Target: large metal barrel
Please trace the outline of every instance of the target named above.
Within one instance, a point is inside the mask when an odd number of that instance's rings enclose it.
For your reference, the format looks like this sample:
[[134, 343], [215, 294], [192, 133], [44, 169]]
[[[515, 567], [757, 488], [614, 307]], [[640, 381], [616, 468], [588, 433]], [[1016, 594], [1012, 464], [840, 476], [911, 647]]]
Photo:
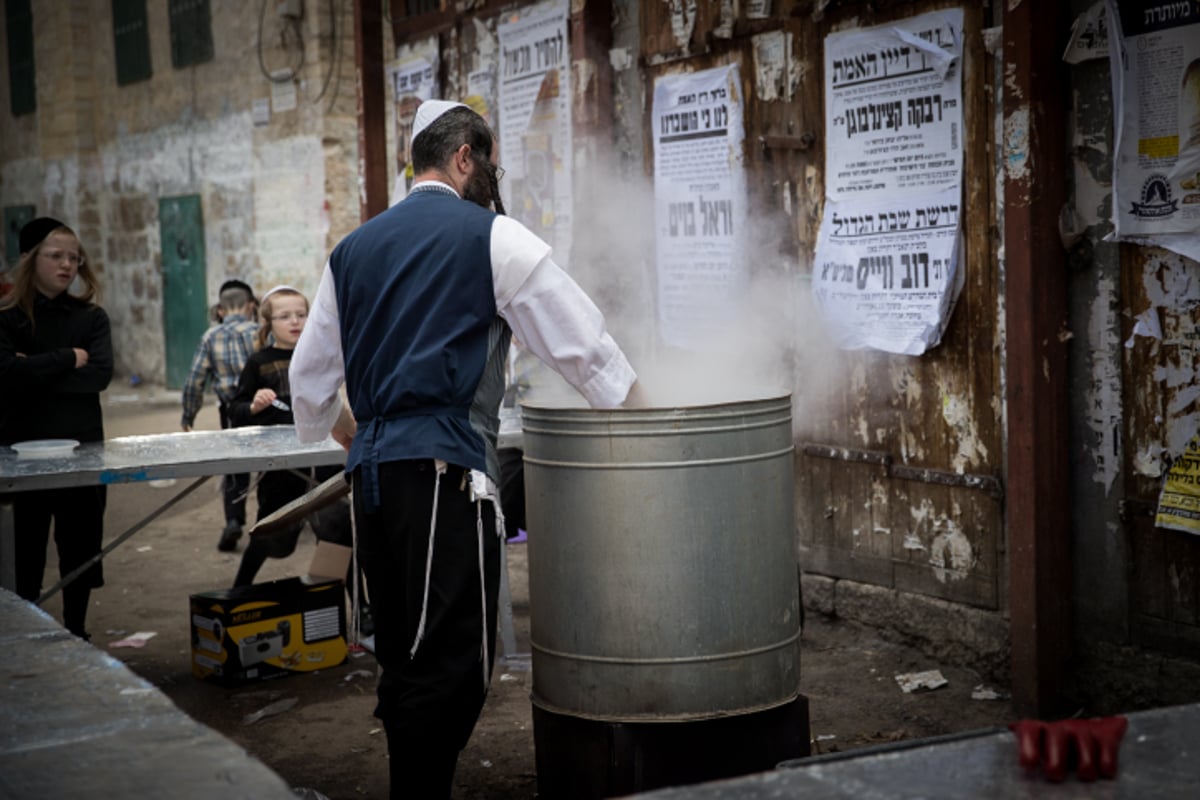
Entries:
[[687, 721], [760, 711], [794, 701], [799, 694], [799, 592], [793, 533], [793, 450], [790, 396], [769, 399], [682, 408], [598, 410], [523, 406], [533, 688], [533, 703], [551, 712], [607, 721]]

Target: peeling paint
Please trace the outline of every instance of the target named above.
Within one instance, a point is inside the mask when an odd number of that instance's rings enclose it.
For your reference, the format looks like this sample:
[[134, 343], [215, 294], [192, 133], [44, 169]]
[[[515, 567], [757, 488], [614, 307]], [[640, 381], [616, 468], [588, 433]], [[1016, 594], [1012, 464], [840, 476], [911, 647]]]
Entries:
[[1111, 174], [1107, 165], [1111, 157], [1105, 146], [1102, 138], [1098, 139], [1096, 133], [1085, 130], [1078, 122], [1081, 118], [1090, 118], [1099, 114], [1085, 111], [1089, 99], [1075, 91], [1075, 114], [1076, 124], [1072, 151], [1074, 169], [1073, 204], [1082, 229], [1109, 222], [1111, 198], [1111, 181], [1105, 177]]
[[718, 22], [713, 31], [714, 37], [720, 39], [728, 39], [732, 38], [734, 25], [737, 15], [736, 0], [720, 0]]
[[[889, 485], [880, 480], [873, 480], [872, 484], [871, 499], [866, 503], [867, 511], [873, 507], [882, 510], [886, 509], [889, 501]], [[882, 529], [876, 528], [877, 532]]]
[[855, 404], [854, 414], [851, 423], [856, 435], [864, 446], [869, 446], [870, 439], [868, 415], [864, 412], [862, 399], [866, 397], [868, 391], [865, 364], [859, 362], [854, 365], [850, 375], [850, 394], [858, 399]]
[[906, 421], [903, 418], [901, 422], [902, 427], [901, 432], [901, 451], [902, 463], [920, 462], [926, 460], [926, 452], [916, 432], [908, 428]]
[[609, 51], [610, 64], [615, 72], [621, 72], [626, 70], [634, 65], [634, 60], [629, 48], [615, 48]]
[[1005, 165], [1006, 177], [1010, 180], [1028, 184], [1032, 169], [1032, 158], [1029, 148], [1029, 108], [1023, 105], [1005, 117], [1004, 124]]
[[687, 50], [692, 37], [697, 19], [696, 0], [662, 0], [669, 6], [670, 19], [672, 35], [677, 47]]
[[857, 16], [841, 20], [831, 26], [831, 32], [839, 32], [851, 30], [855, 30], [869, 26], [863, 24]]
[[755, 75], [755, 86], [756, 96], [762, 101], [784, 100], [789, 102], [792, 98], [792, 77], [795, 71], [791, 66], [792, 35], [780, 30], [765, 33], [754, 36], [752, 41]]
[[1191, 603], [1190, 591], [1192, 582], [1191, 577], [1191, 568], [1185, 564], [1181, 569], [1174, 560], [1168, 567], [1168, 576], [1175, 604], [1187, 606]]
[[922, 384], [915, 374], [912, 368], [900, 363], [893, 363], [891, 379], [893, 389], [902, 399], [905, 408], [910, 409], [921, 406], [922, 394]]
[[571, 61], [570, 70], [573, 98], [578, 99], [586, 96], [596, 79], [597, 74], [595, 64], [591, 59], [577, 59]]
[[968, 398], [948, 390], [946, 386], [939, 386], [942, 396], [941, 409], [942, 417], [954, 432], [957, 442], [957, 451], [950, 461], [955, 472], [962, 474], [969, 468], [985, 461], [988, 455], [988, 449], [979, 436], [977, 422]]
[[1147, 477], [1158, 478], [1163, 474], [1162, 455], [1162, 447], [1153, 445], [1147, 445], [1145, 450], [1139, 450], [1134, 459], [1134, 469], [1137, 474]]
[[918, 536], [912, 533], [906, 533], [903, 542], [903, 548], [912, 551], [923, 551], [927, 549]]
[[1166, 420], [1157, 420], [1166, 431], [1149, 431], [1136, 443], [1137, 467], [1140, 474], [1157, 477], [1162, 474], [1163, 455], [1169, 459], [1183, 452], [1200, 425], [1200, 413], [1195, 407], [1197, 397], [1196, 376], [1200, 363], [1200, 346], [1194, 338], [1195, 318], [1200, 302], [1200, 281], [1195, 280], [1193, 262], [1175, 253], [1158, 249], [1141, 251], [1142, 286], [1150, 305], [1138, 315], [1135, 330], [1139, 335], [1152, 337], [1154, 342], [1149, 357], [1158, 359], [1150, 389], [1160, 394], [1162, 404], [1166, 411]]
[[1087, 425], [1091, 432], [1089, 454], [1094, 465], [1092, 480], [1103, 485], [1107, 497], [1121, 469], [1121, 424], [1122, 412], [1120, 363], [1117, 357], [1120, 331], [1117, 287], [1112, 277], [1104, 276], [1097, 281], [1095, 294], [1090, 305], [1086, 336], [1089, 362], [1091, 366], [1091, 380], [1085, 388], [1084, 404]]
[[495, 32], [481, 19], [477, 17], [472, 20], [474, 28], [475, 37], [472, 55], [476, 61], [473, 69], [480, 69], [498, 62], [498, 38]]
[[953, 521], [946, 520], [944, 529], [936, 535], [930, 547], [930, 560], [935, 578], [943, 584], [950, 580], [964, 580], [976, 563], [972, 546], [968, 538]]

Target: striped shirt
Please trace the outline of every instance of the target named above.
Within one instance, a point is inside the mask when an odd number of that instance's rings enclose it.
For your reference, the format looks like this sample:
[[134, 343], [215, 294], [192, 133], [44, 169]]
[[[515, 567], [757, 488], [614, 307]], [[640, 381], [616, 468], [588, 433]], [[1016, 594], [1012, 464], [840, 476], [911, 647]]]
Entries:
[[226, 405], [235, 396], [240, 375], [248, 357], [254, 349], [254, 339], [259, 324], [239, 314], [230, 314], [220, 325], [210, 328], [203, 336], [193, 359], [189, 374], [182, 391], [183, 412], [182, 425], [191, 428], [203, 402], [204, 391], [211, 384], [221, 405]]

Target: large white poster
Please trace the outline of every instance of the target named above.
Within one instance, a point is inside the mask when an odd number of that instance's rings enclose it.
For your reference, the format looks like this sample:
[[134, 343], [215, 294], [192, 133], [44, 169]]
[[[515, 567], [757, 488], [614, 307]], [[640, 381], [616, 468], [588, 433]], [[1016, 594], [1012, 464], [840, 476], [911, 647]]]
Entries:
[[666, 343], [684, 348], [698, 345], [730, 317], [733, 303], [745, 280], [745, 247], [741, 247], [746, 211], [746, 195], [743, 156], [743, 104], [737, 66], [727, 66], [696, 73], [663, 76], [656, 81], [653, 102], [654, 183], [658, 286], [658, 309], [661, 335]]
[[566, 0], [557, 0], [522, 9], [501, 19], [497, 27], [501, 56], [499, 82], [500, 160], [507, 173], [500, 186], [507, 211], [554, 247], [556, 263], [567, 266], [570, 251], [572, 215], [572, 138], [568, 34], [569, 9]]
[[815, 298], [832, 339], [844, 349], [872, 348], [917, 356], [939, 343], [962, 283], [960, 249], [963, 143], [961, 76], [962, 60], [962, 9], [947, 9], [872, 28], [830, 34], [825, 41], [826, 121], [826, 201], [818, 239], [812, 281]]
[[1115, 237], [1168, 247], [1200, 260], [1200, 1], [1140, 3], [1109, 1], [1109, 39], [1114, 92], [1115, 150], [1113, 185]]

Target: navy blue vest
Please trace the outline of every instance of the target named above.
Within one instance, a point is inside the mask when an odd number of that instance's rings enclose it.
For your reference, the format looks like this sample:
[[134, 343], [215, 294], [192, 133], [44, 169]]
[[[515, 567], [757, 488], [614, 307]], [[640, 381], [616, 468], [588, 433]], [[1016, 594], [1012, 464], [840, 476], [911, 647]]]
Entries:
[[498, 482], [495, 442], [504, 383], [503, 369], [511, 332], [496, 311], [490, 253], [490, 235], [495, 214], [443, 190], [428, 188], [413, 191], [405, 200], [359, 227], [338, 244], [330, 258], [339, 312], [348, 399], [359, 426], [346, 464], [349, 473], [362, 464], [368, 507], [378, 506], [377, 464], [406, 459], [439, 459], [468, 468], [486, 471]]

